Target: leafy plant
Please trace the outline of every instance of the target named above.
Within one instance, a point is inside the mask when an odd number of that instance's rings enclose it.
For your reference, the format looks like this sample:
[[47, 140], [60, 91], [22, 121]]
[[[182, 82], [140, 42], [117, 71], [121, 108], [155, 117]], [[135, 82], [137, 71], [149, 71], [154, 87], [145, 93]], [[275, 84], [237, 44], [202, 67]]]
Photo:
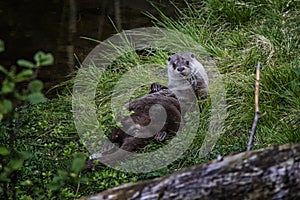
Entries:
[[[1, 136], [7, 136], [7, 142], [0, 145], [0, 187], [0, 195], [2, 194], [7, 197], [15, 197], [16, 193], [14, 188], [17, 181], [16, 174], [23, 166], [25, 160], [31, 158], [31, 153], [24, 151], [18, 151], [13, 144], [18, 143], [17, 138], [18, 125], [19, 117], [15, 110], [18, 106], [28, 102], [34, 104], [46, 101], [46, 97], [42, 94], [43, 84], [41, 80], [37, 80], [38, 69], [43, 66], [47, 66], [53, 64], [53, 58], [52, 54], [39, 51], [33, 56], [34, 63], [23, 59], [18, 60], [16, 65], [11, 66], [9, 69], [0, 65], [0, 76], [4, 78], [1, 83], [0, 92], [0, 124], [4, 121], [11, 127], [5, 127]], [[0, 53], [5, 50], [4, 42], [0, 39]], [[31, 184], [27, 181], [21, 183], [21, 185]], [[23, 84], [28, 84], [27, 88], [22, 88]], [[2, 145], [9, 144], [6, 146]]]
[[[30, 61], [22, 59], [17, 61], [17, 66], [11, 66], [9, 70], [4, 67], [0, 64], [0, 72], [4, 77], [4, 78], [1, 84], [0, 95], [0, 122], [6, 116], [14, 113], [14, 108], [22, 102], [36, 103], [45, 102], [47, 98], [42, 94], [43, 85], [42, 81], [36, 79], [38, 72], [39, 68], [45, 66], [52, 65], [54, 60], [52, 54], [39, 51], [33, 56], [34, 63]], [[4, 43], [1, 39], [0, 42], [0, 53], [5, 50]], [[17, 86], [22, 83], [28, 83], [27, 89], [21, 88]]]

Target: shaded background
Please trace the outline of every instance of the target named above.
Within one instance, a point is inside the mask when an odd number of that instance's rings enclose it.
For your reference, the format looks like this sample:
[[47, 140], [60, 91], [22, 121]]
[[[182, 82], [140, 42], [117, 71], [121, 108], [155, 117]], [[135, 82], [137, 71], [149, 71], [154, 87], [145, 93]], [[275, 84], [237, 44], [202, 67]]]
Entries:
[[[156, 9], [146, 0], [44, 0], [0, 0], [0, 39], [4, 40], [6, 49], [4, 53], [0, 54], [0, 64], [8, 67], [16, 63], [17, 59], [26, 59], [31, 60], [35, 52], [42, 50], [46, 52], [50, 52], [54, 55], [55, 63], [53, 66], [46, 67], [40, 70], [38, 78], [44, 82], [46, 90], [57, 84], [67, 80], [67, 76], [74, 70], [77, 64], [74, 54], [76, 54], [82, 62], [85, 57], [97, 44], [93, 42], [79, 37], [84, 36], [100, 40], [104, 40], [117, 32], [116, 29], [123, 30], [135, 28], [152, 26], [151, 20], [142, 12], [149, 12], [154, 15], [158, 16]], [[173, 7], [168, 1], [156, 0], [151, 1], [168, 16], [177, 17]], [[55, 95], [58, 91], [52, 90], [46, 94], [49, 98]], [[175, 2], [180, 6], [184, 5], [184, 1]]]

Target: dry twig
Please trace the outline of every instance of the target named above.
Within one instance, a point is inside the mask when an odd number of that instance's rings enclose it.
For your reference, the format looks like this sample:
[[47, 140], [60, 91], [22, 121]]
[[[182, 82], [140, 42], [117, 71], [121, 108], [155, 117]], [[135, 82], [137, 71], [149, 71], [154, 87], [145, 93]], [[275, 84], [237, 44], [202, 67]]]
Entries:
[[255, 90], [255, 114], [253, 122], [251, 131], [248, 142], [247, 147], [247, 151], [250, 151], [252, 146], [253, 140], [257, 125], [259, 117], [259, 92], [260, 74], [260, 63], [259, 61], [256, 70]]

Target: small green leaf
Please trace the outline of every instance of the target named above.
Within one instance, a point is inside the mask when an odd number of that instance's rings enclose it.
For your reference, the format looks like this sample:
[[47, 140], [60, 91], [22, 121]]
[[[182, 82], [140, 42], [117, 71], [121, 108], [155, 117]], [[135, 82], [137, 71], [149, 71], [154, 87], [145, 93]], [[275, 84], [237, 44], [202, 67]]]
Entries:
[[71, 168], [75, 173], [79, 173], [84, 167], [85, 165], [85, 160], [81, 158], [74, 158], [73, 162], [72, 163], [72, 168]]
[[20, 93], [17, 91], [15, 91], [14, 94], [15, 99], [22, 101], [26, 101], [27, 99], [27, 95], [25, 94]]
[[17, 62], [18, 65], [22, 67], [33, 68], [37, 67], [31, 62], [23, 59], [19, 59]]
[[5, 46], [3, 40], [0, 39], [0, 53], [4, 51], [5, 51]]
[[8, 75], [9, 72], [6, 70], [8, 69], [6, 69], [2, 66], [0, 64], [0, 72], [1, 72], [6, 75]]
[[22, 182], [20, 182], [20, 185], [24, 186], [28, 186], [32, 185], [32, 181], [28, 179]]
[[15, 82], [22, 82], [28, 80], [32, 77], [33, 73], [33, 70], [29, 69], [25, 69], [23, 70], [17, 74], [15, 78]]
[[13, 92], [15, 87], [15, 83], [10, 81], [7, 79], [5, 79], [2, 83], [1, 93], [3, 94], [7, 94]]
[[35, 61], [37, 66], [43, 66], [52, 65], [54, 61], [54, 59], [51, 53], [45, 53], [41, 51], [39, 51], [34, 55], [34, 59]]
[[25, 159], [19, 158], [17, 159], [11, 160], [9, 163], [10, 167], [14, 170], [18, 170], [19, 169], [23, 166], [24, 160]]
[[37, 93], [42, 91], [43, 87], [43, 82], [39, 80], [35, 80], [31, 82], [30, 81], [29, 88], [30, 86], [30, 91], [33, 93]]
[[0, 146], [0, 155], [6, 156], [7, 155], [10, 153], [8, 149], [6, 147]]
[[43, 94], [38, 92], [39, 93], [33, 93], [29, 95], [28, 95], [27, 99], [31, 104], [35, 104], [45, 102], [47, 101], [47, 99]]
[[13, 110], [13, 106], [12, 102], [6, 99], [5, 99], [1, 101], [0, 104], [0, 113], [2, 114], [6, 114], [12, 111]]

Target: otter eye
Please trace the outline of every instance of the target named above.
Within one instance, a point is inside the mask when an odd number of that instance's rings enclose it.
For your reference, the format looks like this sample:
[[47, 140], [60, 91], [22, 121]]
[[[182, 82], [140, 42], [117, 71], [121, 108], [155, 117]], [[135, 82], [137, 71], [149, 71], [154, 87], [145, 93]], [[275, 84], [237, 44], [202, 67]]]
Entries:
[[174, 63], [172, 65], [174, 70], [176, 68], [176, 64]]
[[171, 59], [171, 57], [169, 57], [168, 60], [169, 62]]
[[194, 54], [191, 54], [191, 58], [194, 58], [195, 57]]
[[189, 61], [186, 61], [186, 65], [189, 66]]

